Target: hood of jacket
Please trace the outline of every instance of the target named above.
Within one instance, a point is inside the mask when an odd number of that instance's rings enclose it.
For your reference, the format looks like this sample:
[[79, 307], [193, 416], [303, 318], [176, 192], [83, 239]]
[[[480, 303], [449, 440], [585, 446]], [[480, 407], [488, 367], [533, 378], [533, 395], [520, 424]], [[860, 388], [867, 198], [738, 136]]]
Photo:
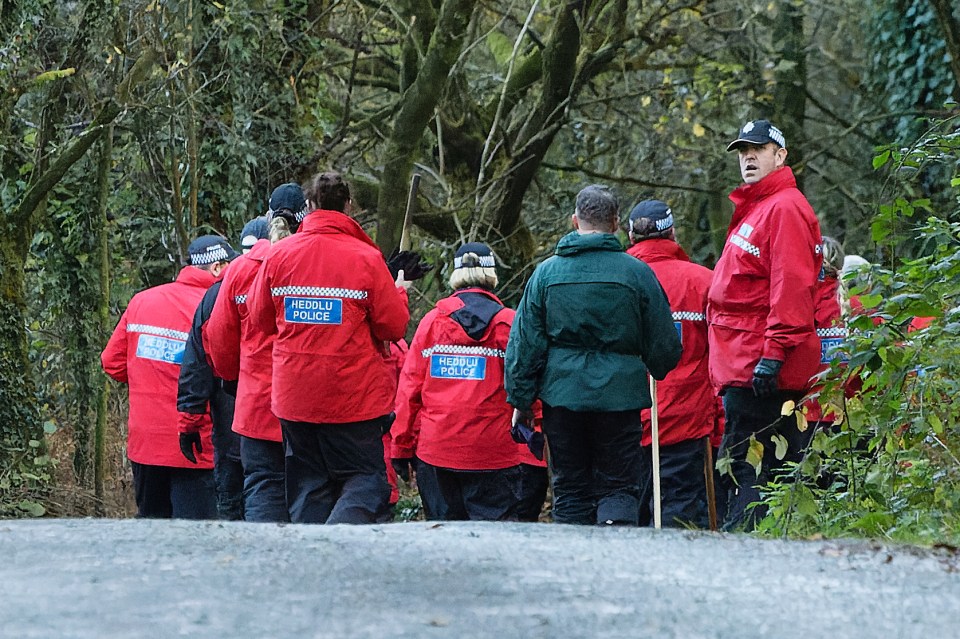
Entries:
[[443, 315], [447, 315], [461, 326], [466, 334], [475, 341], [479, 341], [486, 335], [494, 318], [504, 307], [503, 303], [492, 293], [481, 288], [473, 287], [456, 290], [453, 295], [438, 302], [437, 309]]
[[667, 239], [649, 239], [638, 242], [627, 249], [627, 253], [642, 260], [647, 263], [676, 260], [688, 262], [691, 261], [683, 249], [676, 241]]
[[564, 236], [558, 243], [555, 254], [559, 256], [566, 257], [590, 251], [612, 251], [623, 252], [623, 247], [617, 236], [611, 233], [593, 233], [581, 234], [577, 231], [573, 231]]

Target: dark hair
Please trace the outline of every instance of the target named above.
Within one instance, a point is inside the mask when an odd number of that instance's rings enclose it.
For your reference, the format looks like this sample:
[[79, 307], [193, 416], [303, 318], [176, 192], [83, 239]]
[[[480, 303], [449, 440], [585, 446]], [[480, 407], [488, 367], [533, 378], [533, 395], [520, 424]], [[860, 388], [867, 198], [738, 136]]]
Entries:
[[581, 221], [593, 226], [600, 226], [616, 221], [619, 213], [619, 204], [617, 198], [609, 187], [597, 184], [593, 184], [586, 187], [579, 192], [576, 199], [576, 215]]
[[636, 241], [640, 241], [654, 239], [669, 239], [674, 231], [673, 226], [663, 230], [658, 230], [655, 221], [646, 217], [640, 217], [632, 221], [632, 227], [629, 231], [633, 236]]
[[350, 189], [339, 173], [332, 171], [328, 171], [314, 175], [305, 191], [305, 195], [314, 208], [343, 212], [350, 197]]

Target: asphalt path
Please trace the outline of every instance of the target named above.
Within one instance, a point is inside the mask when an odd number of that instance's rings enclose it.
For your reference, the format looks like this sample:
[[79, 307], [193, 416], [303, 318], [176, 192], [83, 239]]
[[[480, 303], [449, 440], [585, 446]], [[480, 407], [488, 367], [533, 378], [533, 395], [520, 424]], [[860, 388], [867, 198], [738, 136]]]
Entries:
[[769, 638], [918, 637], [938, 639], [960, 636], [960, 556], [954, 548], [929, 549], [848, 541], [770, 541], [735, 535], [640, 529], [577, 527], [551, 524], [445, 523], [416, 522], [373, 526], [316, 526], [207, 522], [87, 519], [0, 521], [0, 637], [377, 637], [546, 637]]

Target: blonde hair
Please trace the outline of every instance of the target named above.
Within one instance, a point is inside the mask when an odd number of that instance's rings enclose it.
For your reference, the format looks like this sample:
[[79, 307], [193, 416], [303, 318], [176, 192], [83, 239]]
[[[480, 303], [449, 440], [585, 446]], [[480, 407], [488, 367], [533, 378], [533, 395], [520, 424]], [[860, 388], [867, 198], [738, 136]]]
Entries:
[[280, 216], [276, 216], [270, 221], [268, 229], [268, 237], [271, 243], [275, 243], [283, 239], [292, 235], [288, 221], [284, 218]]
[[[449, 284], [452, 289], [456, 290], [469, 287], [480, 287], [488, 290], [492, 290], [496, 288], [498, 284], [498, 279], [495, 267], [485, 267], [475, 266], [473, 267], [467, 267], [455, 268], [451, 274], [449, 280]], [[471, 255], [479, 264], [479, 257], [474, 253], [467, 253], [461, 257], [467, 262]]]

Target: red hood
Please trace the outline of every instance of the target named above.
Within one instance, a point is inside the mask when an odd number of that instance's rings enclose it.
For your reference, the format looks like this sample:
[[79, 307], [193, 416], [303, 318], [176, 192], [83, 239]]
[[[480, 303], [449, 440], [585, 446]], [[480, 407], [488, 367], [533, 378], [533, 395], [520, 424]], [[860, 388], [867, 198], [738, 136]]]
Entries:
[[205, 290], [221, 279], [225, 269], [218, 278], [209, 272], [194, 266], [186, 266], [181, 270], [176, 279], [176, 282], [190, 286], [201, 288]]
[[640, 241], [627, 249], [627, 253], [647, 263], [669, 260], [677, 260], [689, 262], [690, 260], [688, 256], [683, 249], [676, 241], [667, 239], [651, 239]]
[[336, 211], [317, 209], [308, 214], [301, 224], [298, 233], [328, 233], [347, 234], [379, 250], [379, 248], [356, 221], [343, 213]]

